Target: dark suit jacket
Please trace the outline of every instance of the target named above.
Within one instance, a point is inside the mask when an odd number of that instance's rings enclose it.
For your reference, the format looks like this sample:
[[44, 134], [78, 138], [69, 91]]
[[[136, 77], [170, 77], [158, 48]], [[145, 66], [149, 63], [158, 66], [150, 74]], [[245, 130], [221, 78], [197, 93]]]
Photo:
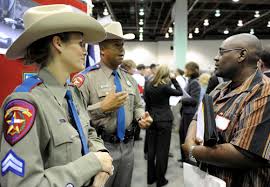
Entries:
[[173, 84], [174, 85], [176, 89], [171, 88], [171, 84], [161, 85], [160, 85], [156, 87], [153, 86], [151, 81], [146, 83], [144, 93], [146, 105], [146, 109], [150, 114], [154, 121], [171, 121], [173, 120], [173, 116], [172, 112], [170, 108], [169, 101], [170, 96], [181, 96], [182, 92], [181, 88], [176, 80], [177, 79], [171, 79]]
[[199, 83], [197, 79], [189, 79], [188, 83], [185, 89], [187, 93], [192, 97], [190, 98], [182, 98], [182, 113], [189, 114], [195, 114], [199, 103], [200, 95], [201, 88]]

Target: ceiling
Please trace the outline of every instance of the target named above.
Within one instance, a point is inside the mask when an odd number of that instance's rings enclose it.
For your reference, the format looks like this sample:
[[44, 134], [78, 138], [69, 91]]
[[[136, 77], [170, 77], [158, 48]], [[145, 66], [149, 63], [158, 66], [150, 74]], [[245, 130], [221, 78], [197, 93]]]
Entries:
[[[239, 0], [238, 2], [234, 2], [231, 0], [188, 0], [188, 32], [193, 34], [193, 39], [222, 39], [228, 37], [228, 35], [244, 32], [248, 32], [252, 29], [259, 38], [270, 39], [270, 22], [267, 28], [268, 21], [270, 21], [270, 0]], [[174, 18], [172, 16], [174, 13], [174, 6], [175, 0], [93, 0], [94, 7], [93, 12], [93, 17], [104, 17], [103, 12], [105, 6], [113, 19], [114, 20], [121, 22], [124, 33], [134, 33], [136, 36], [135, 42], [139, 40], [139, 31], [140, 27], [143, 27], [143, 41], [150, 41], [173, 40], [173, 33], [169, 33], [169, 38], [165, 38], [165, 35], [168, 31], [169, 27], [173, 27]], [[203, 26], [205, 18], [209, 20], [209, 26]], [[144, 16], [139, 15], [140, 8], [144, 8]], [[215, 14], [217, 9], [220, 10], [220, 16], [216, 18]], [[254, 17], [255, 11], [259, 11], [260, 17]], [[242, 20], [243, 26], [237, 26], [238, 20]], [[143, 19], [143, 26], [139, 26], [140, 19]], [[197, 26], [200, 32], [196, 34], [194, 31]], [[224, 34], [224, 30], [228, 30], [229, 34]]]

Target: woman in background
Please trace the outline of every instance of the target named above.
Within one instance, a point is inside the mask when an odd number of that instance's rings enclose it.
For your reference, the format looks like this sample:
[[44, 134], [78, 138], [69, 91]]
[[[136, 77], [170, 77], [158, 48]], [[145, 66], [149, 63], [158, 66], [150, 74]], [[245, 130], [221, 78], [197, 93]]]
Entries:
[[179, 132], [180, 140], [180, 146], [182, 158], [182, 161], [185, 161], [185, 158], [183, 152], [181, 148], [181, 144], [183, 144], [185, 140], [187, 132], [189, 125], [192, 120], [193, 117], [197, 110], [198, 105], [200, 100], [200, 92], [201, 90], [200, 85], [198, 81], [199, 73], [199, 66], [194, 62], [190, 62], [186, 64], [185, 69], [185, 75], [188, 79], [188, 82], [186, 87], [185, 90], [187, 93], [189, 95], [182, 98], [181, 117], [180, 128]]
[[[174, 75], [172, 73], [170, 76], [170, 71], [167, 65], [163, 64], [158, 67], [157, 72], [151, 81], [147, 82], [144, 92], [145, 99], [146, 105], [146, 111], [149, 112], [153, 119], [153, 123], [148, 130], [148, 161], [147, 180], [148, 184], [152, 184], [157, 181], [157, 187], [159, 187], [167, 184], [169, 182], [165, 177], [168, 161], [168, 157], [170, 145], [171, 135], [173, 116], [172, 112], [170, 108], [169, 101], [170, 96], [182, 96], [182, 91]], [[176, 89], [170, 88], [172, 83]]]

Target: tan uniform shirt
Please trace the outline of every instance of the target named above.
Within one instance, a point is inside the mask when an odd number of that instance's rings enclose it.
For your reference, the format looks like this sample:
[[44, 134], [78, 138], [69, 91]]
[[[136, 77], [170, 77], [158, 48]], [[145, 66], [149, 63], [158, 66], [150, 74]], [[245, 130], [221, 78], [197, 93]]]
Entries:
[[[83, 83], [78, 87], [82, 92], [85, 101], [88, 107], [89, 112], [93, 126], [103, 126], [105, 131], [108, 133], [115, 133], [117, 125], [117, 111], [105, 113], [101, 112], [99, 102], [103, 100], [108, 93], [114, 88], [114, 77], [112, 74], [113, 71], [104, 64], [100, 62], [100, 67], [97, 69], [91, 71], [84, 75], [85, 79]], [[135, 80], [128, 74], [124, 70], [118, 69], [117, 71], [119, 75], [121, 84], [122, 86], [122, 90], [128, 93], [128, 100], [124, 103], [126, 128], [130, 128], [131, 123], [133, 119], [137, 120], [144, 115], [144, 105], [139, 93], [137, 84]]]
[[[89, 126], [89, 118], [84, 106], [81, 101], [79, 90], [73, 87], [68, 88], [72, 91], [74, 103], [78, 111], [85, 136], [88, 140], [90, 152], [83, 157], [81, 153], [81, 143], [78, 132], [71, 124], [68, 109], [67, 102], [64, 97], [68, 87], [61, 86], [55, 79], [45, 68], [39, 72], [39, 76], [44, 82], [34, 88], [29, 92], [15, 92], [8, 96], [4, 103], [3, 107], [8, 106], [11, 101], [15, 101], [22, 100], [28, 103], [34, 107], [35, 114], [32, 110], [26, 111], [27, 105], [22, 105], [16, 110], [11, 111], [5, 110], [4, 113], [5, 117], [0, 119], [1, 126], [4, 121], [11, 123], [6, 115], [13, 111], [13, 117], [18, 121], [13, 121], [20, 124], [19, 129], [20, 133], [24, 133], [26, 126], [22, 126], [23, 121], [27, 119], [26, 113], [32, 120], [33, 124], [25, 136], [12, 146], [3, 136], [1, 143], [0, 157], [2, 164], [2, 174], [0, 177], [0, 182], [2, 186], [19, 187], [42, 186], [46, 187], [51, 186], [77, 186], [82, 186], [89, 183], [91, 178], [98, 172], [101, 171], [101, 165], [97, 158], [92, 152], [105, 149], [102, 139], [98, 138], [94, 129]], [[2, 162], [11, 150], [24, 162], [24, 173], [22, 177], [9, 170], [3, 177], [3, 169], [9, 165]], [[16, 132], [15, 128], [6, 134], [10, 134]], [[24, 108], [24, 112], [18, 111]]]

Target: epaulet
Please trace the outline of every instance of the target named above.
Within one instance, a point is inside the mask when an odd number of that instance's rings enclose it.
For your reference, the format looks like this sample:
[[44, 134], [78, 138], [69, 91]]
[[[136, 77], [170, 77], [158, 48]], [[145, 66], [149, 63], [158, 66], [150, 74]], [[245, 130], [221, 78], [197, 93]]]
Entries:
[[89, 72], [100, 68], [100, 64], [95, 64], [95, 65], [87, 67], [86, 69], [79, 73], [74, 76], [72, 80], [72, 84], [73, 84], [79, 88], [84, 82], [85, 78], [85, 75]]
[[84, 75], [93, 70], [99, 69], [100, 68], [100, 64], [99, 63], [92, 66], [87, 67], [86, 69], [79, 73], [82, 74]]
[[22, 84], [17, 87], [16, 86], [15, 92], [29, 92], [34, 88], [43, 82], [36, 74], [35, 76], [33, 76], [29, 78], [26, 79]]

